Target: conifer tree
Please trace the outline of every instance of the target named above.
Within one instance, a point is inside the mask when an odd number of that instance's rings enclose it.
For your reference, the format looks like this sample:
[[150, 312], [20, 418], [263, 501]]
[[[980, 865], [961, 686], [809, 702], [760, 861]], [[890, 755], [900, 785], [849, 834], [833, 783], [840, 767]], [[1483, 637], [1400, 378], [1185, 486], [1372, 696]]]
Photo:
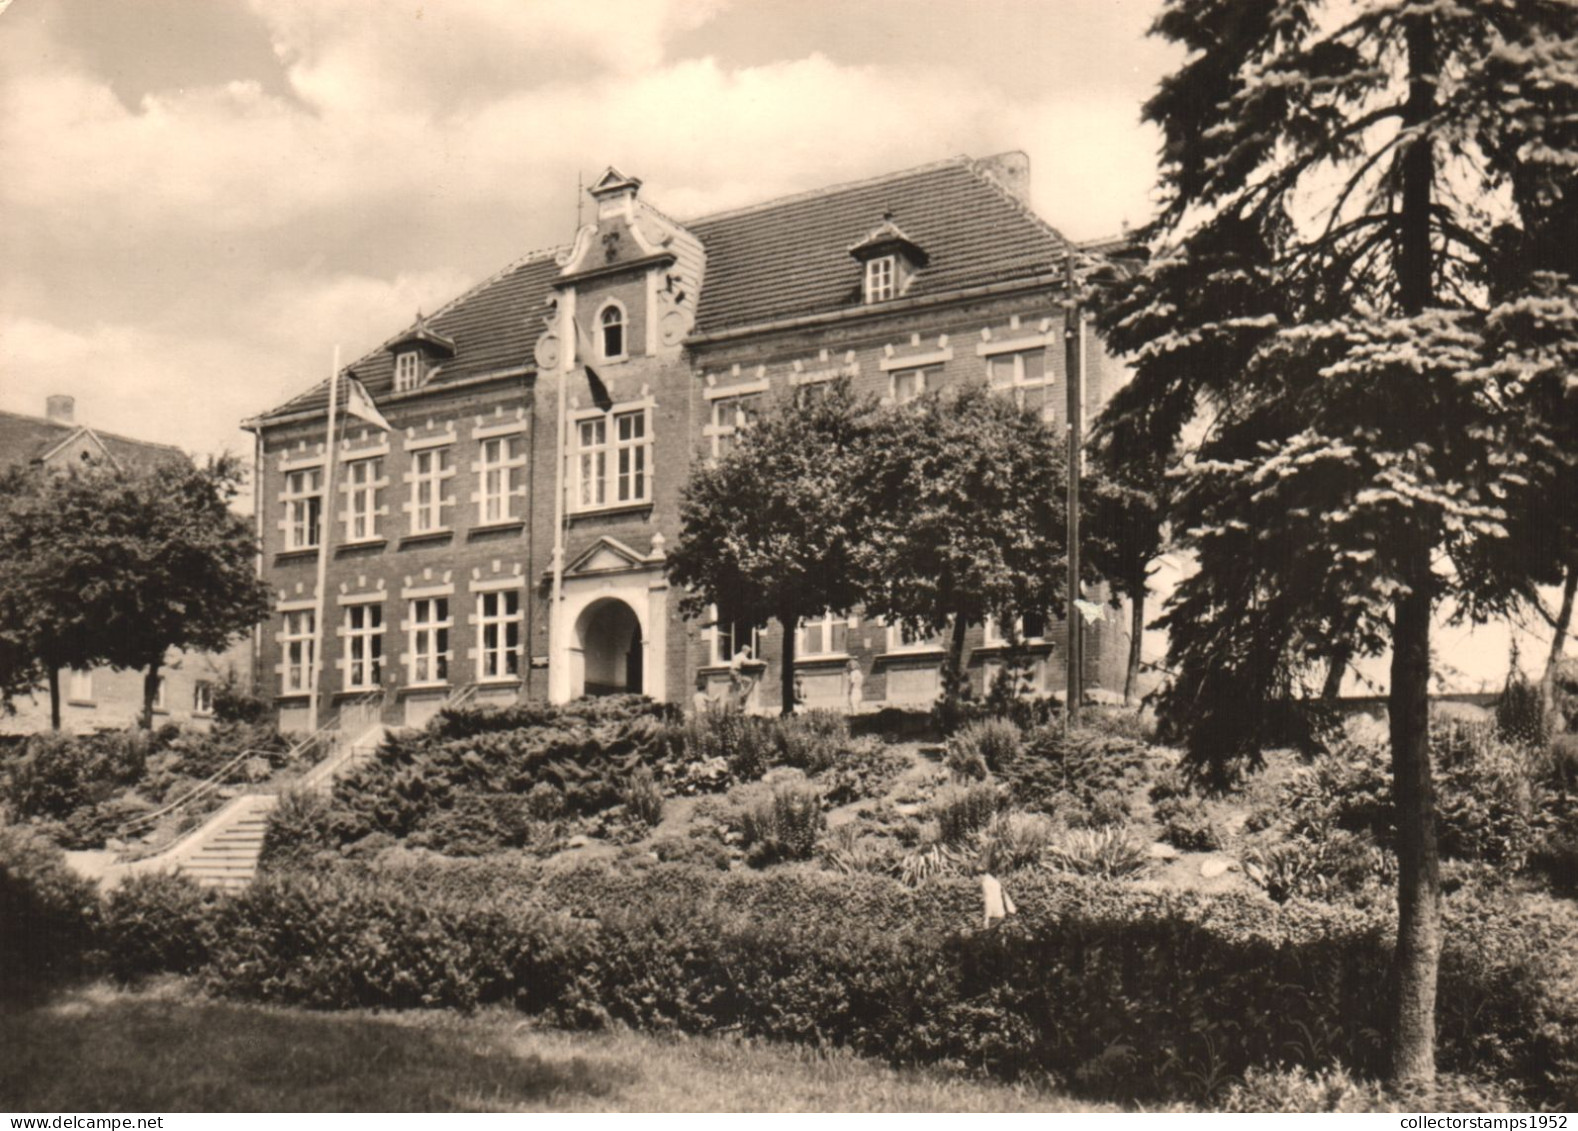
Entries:
[[1543, 495], [1572, 472], [1561, 451], [1578, 413], [1571, 370], [1538, 331], [1573, 310], [1578, 7], [1565, 0], [1373, 0], [1349, 5], [1306, 0], [1170, 0], [1153, 30], [1189, 50], [1145, 108], [1162, 133], [1161, 212], [1145, 234], [1158, 252], [1138, 278], [1122, 285], [1100, 319], [1112, 345], [1133, 360], [1136, 378], [1110, 406], [1107, 426], [1126, 443], [1182, 458], [1168, 517], [1199, 567], [1171, 600], [1166, 617], [1175, 680], [1163, 706], [1202, 769], [1256, 762], [1261, 745], [1285, 735], [1286, 710], [1337, 656], [1390, 654], [1389, 712], [1399, 856], [1399, 929], [1393, 974], [1393, 1076], [1400, 1081], [1432, 1080], [1441, 898], [1428, 728], [1431, 628], [1437, 614], [1480, 618], [1503, 613], [1554, 571], [1557, 541], [1537, 539]]

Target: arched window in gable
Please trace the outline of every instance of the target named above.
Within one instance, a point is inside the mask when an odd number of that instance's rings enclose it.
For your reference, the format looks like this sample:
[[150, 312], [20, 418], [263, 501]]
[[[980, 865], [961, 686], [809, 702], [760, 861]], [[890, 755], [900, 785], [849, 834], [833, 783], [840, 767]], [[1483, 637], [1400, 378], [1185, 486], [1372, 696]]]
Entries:
[[601, 354], [604, 360], [622, 359], [626, 354], [626, 322], [624, 309], [617, 302], [611, 302], [602, 309], [599, 319]]

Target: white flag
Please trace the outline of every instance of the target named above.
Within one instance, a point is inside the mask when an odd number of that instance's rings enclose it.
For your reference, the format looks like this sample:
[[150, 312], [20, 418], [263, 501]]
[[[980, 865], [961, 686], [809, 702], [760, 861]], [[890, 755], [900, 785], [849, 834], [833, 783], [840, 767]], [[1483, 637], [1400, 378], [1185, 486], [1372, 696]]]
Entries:
[[386, 431], [393, 431], [392, 427], [379, 411], [363, 385], [355, 378], [346, 374], [347, 392], [345, 411], [350, 415], [358, 417]]

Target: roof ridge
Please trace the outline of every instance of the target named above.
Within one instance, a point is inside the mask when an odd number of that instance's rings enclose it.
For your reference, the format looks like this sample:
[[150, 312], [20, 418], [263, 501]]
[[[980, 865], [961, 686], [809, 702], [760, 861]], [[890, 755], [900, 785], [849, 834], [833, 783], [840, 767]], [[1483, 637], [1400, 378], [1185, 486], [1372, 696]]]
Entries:
[[[514, 272], [535, 262], [554, 257], [572, 246], [562, 244], [534, 250], [509, 263], [441, 305], [430, 314], [424, 316], [423, 321], [430, 322], [444, 315], [464, 301], [497, 283]], [[341, 374], [348, 373], [368, 358], [384, 350], [407, 334], [412, 327], [404, 326], [361, 355], [356, 360], [341, 368]], [[311, 391], [326, 383], [325, 379], [314, 386]]]
[[[1076, 247], [1075, 243], [1047, 221], [1026, 201], [1003, 184], [999, 178], [991, 173], [985, 163], [992, 158], [979, 159], [971, 158], [967, 160], [967, 167], [978, 179], [986, 184], [1002, 198], [1061, 243], [1067, 248]], [[1009, 153], [1023, 151], [1004, 151]]]
[[100, 438], [107, 438], [144, 447], [165, 449], [185, 455], [184, 450], [177, 445], [159, 441], [147, 440], [105, 430], [92, 425], [78, 422], [67, 423], [39, 415], [0, 409], [0, 416], [7, 416], [35, 424], [63, 430], [69, 434], [64, 439], [83, 431], [89, 432]]
[[965, 154], [959, 155], [906, 169], [802, 191], [765, 201], [690, 218], [682, 223], [692, 225], [734, 218], [789, 204], [810, 200], [840, 192], [866, 187], [949, 167], [973, 167], [976, 160]]

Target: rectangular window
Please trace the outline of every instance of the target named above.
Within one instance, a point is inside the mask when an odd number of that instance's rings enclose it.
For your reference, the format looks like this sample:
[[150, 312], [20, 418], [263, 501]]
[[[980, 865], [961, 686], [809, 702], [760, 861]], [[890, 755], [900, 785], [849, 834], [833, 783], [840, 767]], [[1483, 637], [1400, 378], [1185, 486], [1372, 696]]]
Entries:
[[380, 457], [350, 461], [346, 465], [346, 488], [347, 496], [346, 521], [346, 539], [353, 542], [375, 539], [378, 535], [378, 485], [383, 473], [383, 461]]
[[313, 610], [302, 610], [283, 613], [283, 630], [280, 637], [283, 659], [282, 694], [305, 694], [310, 691], [314, 672], [314, 639], [315, 623]]
[[739, 433], [751, 427], [758, 418], [757, 396], [720, 398], [712, 402], [712, 449], [714, 457], [721, 458], [733, 450], [737, 444]]
[[195, 716], [210, 716], [213, 712], [213, 684], [206, 680], [199, 680], [194, 683], [192, 711]]
[[481, 444], [479, 465], [480, 487], [480, 523], [485, 524], [507, 522], [519, 518], [516, 501], [524, 472], [523, 439], [519, 436], [514, 435], [485, 439]]
[[581, 420], [577, 426], [577, 488], [575, 498], [580, 509], [648, 502], [651, 496], [650, 437], [645, 409], [612, 414], [612, 430], [607, 416]]
[[887, 652], [924, 651], [938, 650], [944, 647], [943, 634], [918, 632], [905, 625], [892, 624], [887, 627]]
[[314, 548], [320, 545], [322, 504], [322, 469], [310, 468], [286, 473], [284, 494], [285, 512], [285, 545], [287, 550], [294, 550]]
[[349, 690], [373, 689], [379, 687], [382, 681], [383, 637], [384, 628], [381, 603], [348, 605], [345, 610], [345, 687]]
[[[1017, 621], [1021, 643], [1043, 643], [1047, 630], [1047, 620], [1044, 614], [1028, 614]], [[1008, 641], [996, 619], [988, 616], [984, 626], [985, 645], [990, 647], [1007, 645]]]
[[448, 447], [435, 447], [414, 452], [412, 458], [412, 493], [411, 532], [422, 533], [444, 529], [444, 481], [449, 471], [450, 451]]
[[1019, 407], [1034, 411], [1042, 420], [1050, 422], [1056, 419], [1057, 409], [1052, 376], [1047, 369], [1045, 348], [992, 355], [987, 358], [988, 380], [991, 388], [1009, 393]]
[[395, 364], [394, 387], [396, 392], [409, 390], [416, 387], [419, 381], [420, 355], [414, 350], [398, 354]]
[[895, 404], [902, 405], [914, 400], [924, 392], [927, 386], [925, 369], [907, 369], [893, 371], [890, 378], [891, 384], [891, 398]]
[[514, 589], [478, 594], [478, 620], [480, 644], [479, 663], [479, 679], [501, 679], [519, 676], [521, 612], [520, 592]]
[[430, 684], [447, 682], [451, 623], [448, 599], [443, 597], [412, 600], [410, 606], [410, 653], [411, 683], [416, 684]]
[[[725, 665], [730, 663], [733, 657], [742, 647], [749, 646], [753, 657], [760, 654], [759, 629], [742, 621], [723, 621], [715, 619], [712, 629], [712, 649], [711, 664], [716, 665]], [[716, 618], [716, 608], [711, 613]]]
[[88, 703], [93, 701], [93, 674], [91, 670], [77, 670], [73, 669], [70, 674], [67, 695], [68, 701]]
[[804, 658], [826, 655], [840, 655], [846, 653], [849, 619], [846, 615], [829, 612], [820, 618], [804, 621], [798, 631], [796, 653], [797, 657]]
[[893, 256], [881, 256], [867, 261], [865, 269], [865, 303], [872, 303], [889, 300], [895, 296], [895, 262]]

